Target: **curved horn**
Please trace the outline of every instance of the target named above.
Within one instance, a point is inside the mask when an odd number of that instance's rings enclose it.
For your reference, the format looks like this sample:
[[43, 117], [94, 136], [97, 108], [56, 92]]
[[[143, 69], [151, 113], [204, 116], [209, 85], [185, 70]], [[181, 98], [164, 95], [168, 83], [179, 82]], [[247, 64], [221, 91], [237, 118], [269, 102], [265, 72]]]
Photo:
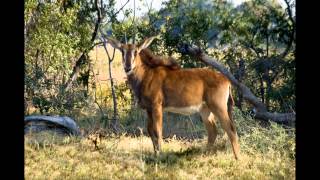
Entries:
[[107, 39], [109, 44], [113, 47], [120, 50], [122, 45], [123, 44], [119, 41], [115, 39], [108, 37], [105, 38]]
[[141, 44], [140, 46], [139, 44], [138, 51], [140, 51], [146, 48], [152, 43], [154, 39], [158, 37], [159, 36], [151, 36], [153, 37], [146, 38]]

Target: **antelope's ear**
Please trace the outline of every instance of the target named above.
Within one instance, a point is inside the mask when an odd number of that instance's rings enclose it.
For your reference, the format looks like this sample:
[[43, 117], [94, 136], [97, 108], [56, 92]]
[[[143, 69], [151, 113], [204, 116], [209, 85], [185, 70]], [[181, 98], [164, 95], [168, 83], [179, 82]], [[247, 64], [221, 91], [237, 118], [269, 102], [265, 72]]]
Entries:
[[152, 37], [145, 39], [141, 45], [139, 45], [138, 49], [138, 53], [139, 52], [144, 49], [148, 47], [157, 36], [152, 36]]
[[122, 44], [122, 43], [115, 39], [113, 39], [108, 37], [105, 39], [107, 39], [109, 44], [113, 47], [117, 49], [121, 50]]

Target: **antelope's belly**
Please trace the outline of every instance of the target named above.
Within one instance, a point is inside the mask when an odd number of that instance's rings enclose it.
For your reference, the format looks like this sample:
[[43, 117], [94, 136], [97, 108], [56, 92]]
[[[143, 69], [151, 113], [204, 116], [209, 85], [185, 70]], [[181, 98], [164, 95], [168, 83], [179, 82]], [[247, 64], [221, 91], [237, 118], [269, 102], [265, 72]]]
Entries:
[[181, 114], [186, 115], [192, 115], [192, 114], [200, 112], [200, 111], [202, 108], [204, 104], [204, 103], [201, 104], [188, 106], [182, 107], [171, 107], [169, 106], [164, 108], [164, 111], [169, 112]]

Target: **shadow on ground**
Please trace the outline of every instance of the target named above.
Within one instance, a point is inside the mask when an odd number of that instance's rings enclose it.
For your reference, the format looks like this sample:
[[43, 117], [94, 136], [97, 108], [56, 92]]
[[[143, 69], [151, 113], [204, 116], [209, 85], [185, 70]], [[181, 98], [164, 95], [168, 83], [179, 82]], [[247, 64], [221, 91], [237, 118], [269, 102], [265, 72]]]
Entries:
[[186, 149], [178, 151], [172, 151], [170, 150], [162, 152], [159, 156], [156, 156], [153, 152], [147, 151], [143, 152], [143, 160], [146, 164], [150, 165], [157, 164], [162, 164], [168, 166], [172, 166], [176, 164], [180, 161], [197, 159], [197, 157], [204, 155], [211, 156], [217, 154], [218, 151], [226, 151], [226, 142], [224, 141], [211, 146], [196, 146], [190, 147]]

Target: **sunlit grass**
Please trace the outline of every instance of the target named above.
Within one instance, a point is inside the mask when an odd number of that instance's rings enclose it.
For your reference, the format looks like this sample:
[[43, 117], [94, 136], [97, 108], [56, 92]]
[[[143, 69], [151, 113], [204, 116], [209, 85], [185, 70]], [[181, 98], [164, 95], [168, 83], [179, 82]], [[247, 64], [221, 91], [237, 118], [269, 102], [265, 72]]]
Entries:
[[153, 156], [153, 148], [150, 138], [144, 135], [140, 136], [116, 135], [103, 137], [98, 143], [98, 148], [97, 150], [91, 140], [86, 137], [62, 137], [49, 133], [34, 135], [27, 135], [25, 139], [25, 179], [246, 179], [295, 179], [295, 138], [293, 129], [286, 129], [273, 123], [267, 127], [262, 127], [255, 121], [247, 117], [238, 115], [240, 112], [236, 110], [237, 124], [241, 147], [241, 158], [237, 162], [234, 158], [230, 144], [227, 137], [223, 136], [222, 131], [220, 131], [214, 147], [207, 147], [206, 141], [206, 137], [190, 141], [173, 138], [165, 139], [162, 147], [163, 151], [159, 157]]

